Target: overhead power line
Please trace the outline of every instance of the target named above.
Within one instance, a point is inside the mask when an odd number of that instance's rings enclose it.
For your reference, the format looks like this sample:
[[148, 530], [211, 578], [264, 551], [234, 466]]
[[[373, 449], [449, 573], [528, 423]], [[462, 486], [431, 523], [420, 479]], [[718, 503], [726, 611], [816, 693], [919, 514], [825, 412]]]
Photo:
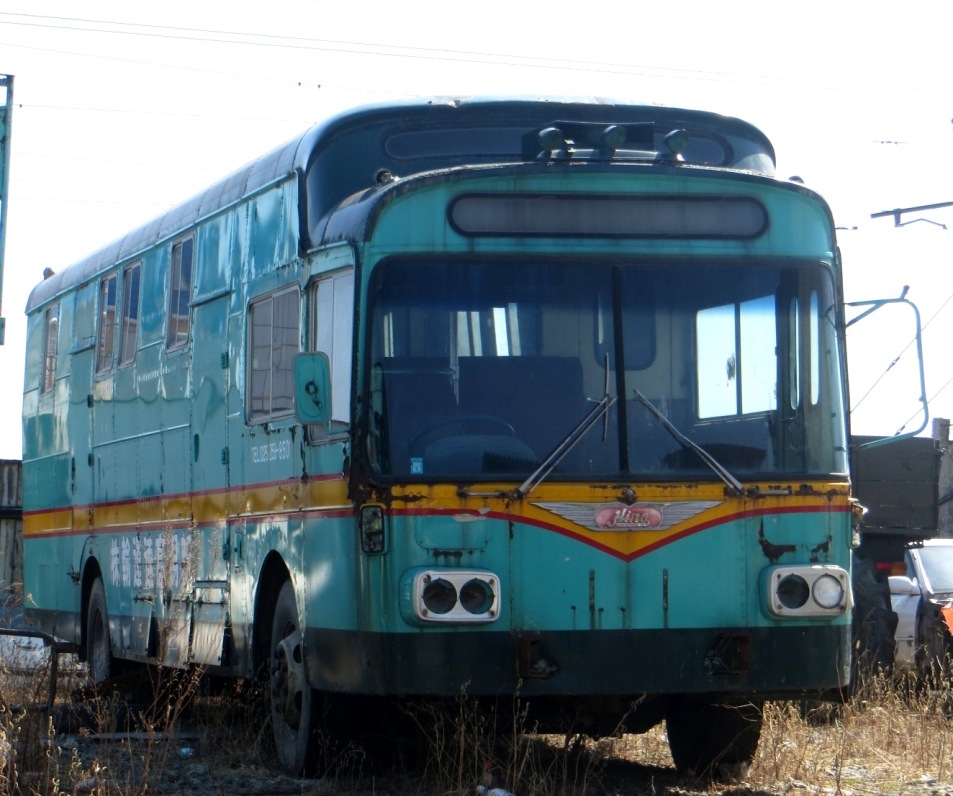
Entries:
[[199, 118], [232, 121], [277, 123], [295, 123], [308, 126], [315, 124], [314, 120], [305, 119], [238, 115], [208, 114], [189, 112], [151, 109], [92, 107], [24, 103], [17, 106], [21, 108], [30, 108], [39, 110], [74, 111], [100, 113], [133, 114], [152, 115], [164, 117], [172, 116], [192, 118]]
[[[322, 89], [330, 89], [372, 93], [376, 95], [387, 94], [403, 97], [418, 96], [409, 91], [393, 92], [378, 87], [350, 86], [330, 82], [284, 77], [274, 77], [261, 73], [253, 73], [228, 71], [197, 66], [183, 62], [170, 62], [166, 63], [94, 53], [43, 47], [0, 41], [0, 47], [6, 47], [46, 53], [99, 60], [155, 68], [165, 70], [174, 69], [186, 72], [211, 75], [226, 78], [234, 78], [245, 81], [261, 81], [267, 83]], [[126, 112], [135, 113], [124, 109], [106, 109], [110, 112], [122, 113]], [[177, 111], [163, 111], [160, 115], [175, 115]], [[80, 108], [66, 107], [65, 110], [84, 110]], [[19, 107], [31, 107], [22, 103]], [[0, 19], [0, 25], [6, 24]]]
[[469, 63], [530, 67], [541, 69], [627, 75], [645, 75], [695, 81], [726, 82], [771, 86], [832, 90], [852, 90], [857, 86], [839, 86], [830, 82], [811, 82], [799, 77], [748, 75], [725, 72], [630, 65], [611, 62], [574, 60], [563, 57], [553, 58], [507, 53], [403, 46], [383, 43], [247, 32], [48, 15], [0, 12], [0, 24], [108, 34], [166, 38], [184, 41], [292, 49], [317, 50], [356, 54]]

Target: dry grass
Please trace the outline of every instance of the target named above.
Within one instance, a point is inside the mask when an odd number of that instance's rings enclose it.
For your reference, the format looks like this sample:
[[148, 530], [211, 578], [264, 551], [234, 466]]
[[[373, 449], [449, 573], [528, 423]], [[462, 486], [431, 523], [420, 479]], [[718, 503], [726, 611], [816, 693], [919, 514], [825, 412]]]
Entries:
[[[472, 794], [476, 783], [498, 786], [517, 794], [557, 794], [564, 796], [629, 793], [658, 794], [716, 793], [819, 794], [953, 794], [953, 717], [950, 682], [929, 689], [877, 676], [868, 681], [847, 704], [767, 703], [764, 709], [764, 726], [758, 752], [743, 782], [725, 786], [709, 783], [687, 783], [676, 777], [663, 723], [647, 733], [596, 740], [575, 736], [538, 736], [524, 731], [498, 738], [492, 724], [460, 702], [456, 717], [428, 715], [420, 725], [438, 729], [430, 732], [433, 746], [423, 778], [423, 793]], [[514, 727], [526, 731], [517, 712]]]
[[[463, 693], [450, 708], [440, 709], [425, 703], [406, 705], [404, 711], [424, 740], [418, 757], [407, 756], [383, 781], [370, 764], [373, 752], [350, 740], [326, 739], [327, 776], [323, 780], [277, 786], [262, 694], [241, 682], [209, 695], [197, 674], [154, 669], [146, 707], [123, 710], [116, 696], [91, 697], [84, 703], [82, 727], [70, 727], [31, 706], [44, 691], [47, 673], [39, 670], [29, 678], [0, 670], [0, 796], [49, 796], [53, 794], [104, 796], [144, 796], [148, 793], [211, 794], [230, 792], [222, 771], [247, 784], [247, 791], [337, 794], [474, 794], [478, 785], [503, 788], [519, 796], [602, 794], [788, 794], [883, 794], [913, 796], [952, 792], [953, 762], [953, 721], [950, 714], [950, 683], [927, 689], [874, 677], [847, 705], [807, 707], [788, 703], [767, 703], [760, 748], [744, 782], [728, 787], [680, 781], [674, 772], [662, 724], [646, 734], [594, 740], [571, 734], [564, 737], [535, 735], [518, 700], [497, 715], [480, 708]], [[57, 698], [61, 705], [68, 703], [72, 683], [66, 678]], [[196, 771], [206, 778], [190, 781]]]
[[826, 788], [836, 792], [851, 790], [867, 793], [901, 794], [921, 787], [953, 782], [953, 720], [949, 708], [950, 683], [938, 683], [936, 688], [923, 688], [881, 677], [869, 678], [851, 701], [844, 705], [817, 709], [804, 715], [797, 705], [770, 704], [765, 707], [765, 724], [758, 753], [749, 775], [754, 784], [789, 783], [810, 788]]

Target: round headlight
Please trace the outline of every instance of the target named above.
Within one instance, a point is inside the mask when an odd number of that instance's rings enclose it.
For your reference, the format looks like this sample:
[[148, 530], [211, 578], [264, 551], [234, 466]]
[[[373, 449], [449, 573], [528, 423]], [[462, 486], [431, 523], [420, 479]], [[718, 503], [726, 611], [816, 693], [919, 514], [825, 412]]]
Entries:
[[494, 597], [492, 586], [486, 581], [480, 578], [473, 578], [462, 586], [460, 592], [460, 603], [467, 612], [475, 615], [487, 613], [493, 605]]
[[805, 579], [799, 575], [793, 574], [788, 574], [779, 581], [776, 591], [778, 601], [786, 608], [791, 610], [803, 607], [806, 603], [810, 595], [810, 589]]
[[444, 578], [435, 578], [426, 583], [421, 596], [425, 607], [434, 614], [445, 614], [453, 609], [457, 601], [457, 593], [454, 585]]
[[844, 596], [844, 590], [839, 580], [832, 575], [828, 574], [824, 574], [815, 581], [813, 587], [813, 597], [816, 603], [825, 609], [832, 609], [838, 607], [842, 603]]

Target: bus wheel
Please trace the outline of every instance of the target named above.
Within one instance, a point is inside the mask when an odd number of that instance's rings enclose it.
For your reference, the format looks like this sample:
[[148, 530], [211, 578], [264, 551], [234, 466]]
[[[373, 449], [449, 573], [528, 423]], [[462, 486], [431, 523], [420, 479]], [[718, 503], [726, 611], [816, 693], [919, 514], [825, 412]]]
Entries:
[[115, 667], [111, 647], [105, 591], [101, 578], [97, 578], [93, 583], [90, 593], [87, 612], [86, 639], [86, 658], [90, 680], [94, 685], [103, 684], [113, 676]]
[[314, 762], [315, 736], [313, 725], [314, 694], [307, 681], [301, 632], [294, 590], [290, 581], [286, 581], [279, 592], [272, 627], [269, 668], [269, 689], [271, 718], [279, 762], [284, 770], [295, 776], [305, 773]]
[[740, 704], [719, 704], [688, 697], [672, 697], [666, 709], [666, 726], [671, 754], [679, 773], [699, 778], [733, 781], [743, 778], [756, 751], [763, 722], [762, 706], [750, 703]]

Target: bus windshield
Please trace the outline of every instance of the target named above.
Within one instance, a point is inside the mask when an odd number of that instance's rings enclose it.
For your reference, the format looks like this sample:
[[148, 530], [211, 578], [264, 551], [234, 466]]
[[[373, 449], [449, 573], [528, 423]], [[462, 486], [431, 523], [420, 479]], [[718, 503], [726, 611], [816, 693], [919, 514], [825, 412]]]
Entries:
[[472, 481], [527, 477], [571, 433], [606, 394], [616, 401], [555, 466], [549, 480], [719, 478], [695, 446], [739, 478], [846, 473], [845, 412], [831, 273], [819, 264], [659, 261], [653, 262], [412, 260], [394, 259], [380, 263], [372, 277], [367, 394], [370, 465], [379, 475], [405, 479]]

